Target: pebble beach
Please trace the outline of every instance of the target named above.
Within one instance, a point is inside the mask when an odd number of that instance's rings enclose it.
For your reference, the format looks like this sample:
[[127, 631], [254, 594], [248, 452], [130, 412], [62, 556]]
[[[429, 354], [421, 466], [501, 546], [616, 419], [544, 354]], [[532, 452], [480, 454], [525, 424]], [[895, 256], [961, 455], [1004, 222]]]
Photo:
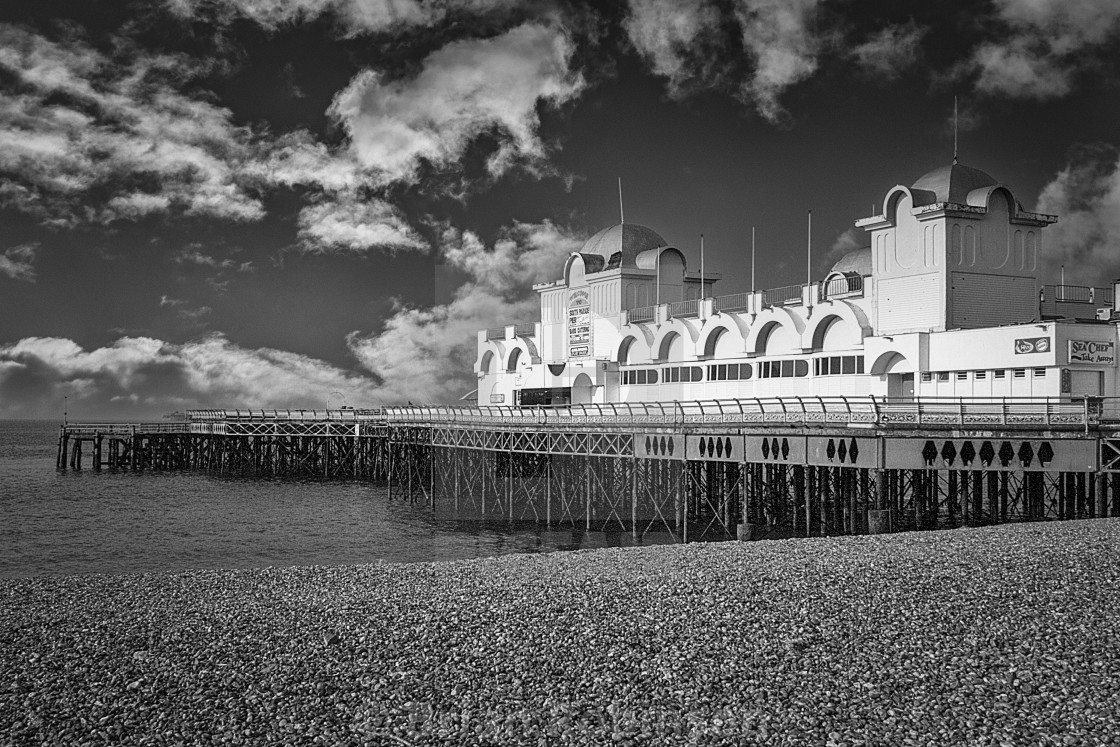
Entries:
[[1105, 519], [874, 536], [625, 548], [433, 563], [0, 579], [0, 743], [16, 745], [190, 744], [521, 745], [1120, 745], [1120, 520]]

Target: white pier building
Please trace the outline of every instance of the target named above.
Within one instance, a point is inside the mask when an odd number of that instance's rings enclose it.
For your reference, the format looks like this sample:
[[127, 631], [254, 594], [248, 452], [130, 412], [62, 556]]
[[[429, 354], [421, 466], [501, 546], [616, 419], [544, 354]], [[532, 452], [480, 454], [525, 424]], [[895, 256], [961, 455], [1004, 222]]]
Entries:
[[1044, 285], [1039, 277], [1045, 230], [1058, 217], [1026, 212], [1010, 190], [987, 173], [955, 162], [921, 177], [911, 185], [888, 189], [880, 213], [854, 222], [867, 232], [868, 247], [845, 255], [819, 283], [717, 295], [711, 289], [719, 275], [699, 273], [684, 254], [645, 225], [621, 224], [602, 230], [565, 261], [559, 280], [535, 286], [541, 300], [540, 321], [479, 331], [476, 363], [478, 403], [528, 406], [585, 403], [850, 396], [902, 399], [917, 397], [1074, 398], [1117, 394], [1116, 358], [1118, 314], [1114, 313], [1114, 287]]

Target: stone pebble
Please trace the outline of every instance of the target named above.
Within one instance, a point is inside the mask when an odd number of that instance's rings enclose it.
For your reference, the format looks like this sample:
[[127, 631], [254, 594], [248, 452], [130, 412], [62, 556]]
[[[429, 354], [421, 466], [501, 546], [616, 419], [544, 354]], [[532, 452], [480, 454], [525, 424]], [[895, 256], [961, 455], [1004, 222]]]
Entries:
[[596, 550], [425, 564], [182, 572], [167, 574], [0, 579], [0, 743], [13, 745], [340, 744], [395, 745], [945, 745], [1094, 745], [1120, 742], [1120, 519], [1103, 519], [891, 535]]

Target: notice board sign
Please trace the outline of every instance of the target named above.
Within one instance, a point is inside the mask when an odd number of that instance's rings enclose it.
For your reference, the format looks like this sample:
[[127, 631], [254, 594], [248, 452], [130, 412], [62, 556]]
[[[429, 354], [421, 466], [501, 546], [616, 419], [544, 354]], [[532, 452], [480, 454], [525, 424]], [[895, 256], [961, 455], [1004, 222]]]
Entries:
[[591, 356], [591, 319], [589, 297], [588, 292], [583, 289], [571, 291], [568, 301], [568, 352], [570, 358], [586, 358]]

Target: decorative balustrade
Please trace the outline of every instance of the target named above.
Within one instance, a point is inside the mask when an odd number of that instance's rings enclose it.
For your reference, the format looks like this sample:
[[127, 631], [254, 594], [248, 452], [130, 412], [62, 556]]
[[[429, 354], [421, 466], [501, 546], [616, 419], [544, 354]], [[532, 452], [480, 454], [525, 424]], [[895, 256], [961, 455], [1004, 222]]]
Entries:
[[628, 310], [628, 318], [631, 323], [648, 322], [655, 320], [656, 306], [646, 306]]
[[535, 323], [523, 323], [514, 325], [514, 336], [529, 337], [535, 335], [536, 331], [536, 327]]

